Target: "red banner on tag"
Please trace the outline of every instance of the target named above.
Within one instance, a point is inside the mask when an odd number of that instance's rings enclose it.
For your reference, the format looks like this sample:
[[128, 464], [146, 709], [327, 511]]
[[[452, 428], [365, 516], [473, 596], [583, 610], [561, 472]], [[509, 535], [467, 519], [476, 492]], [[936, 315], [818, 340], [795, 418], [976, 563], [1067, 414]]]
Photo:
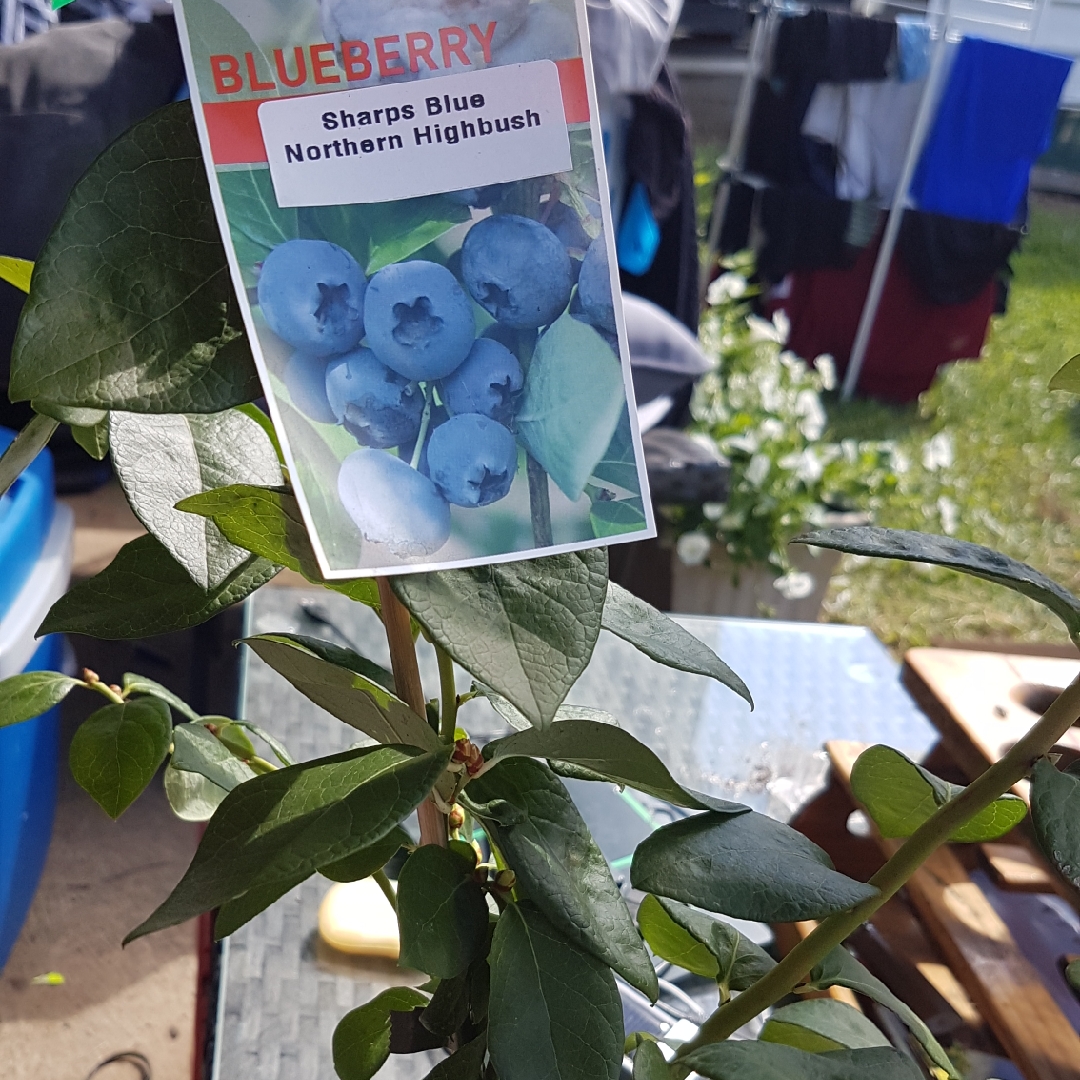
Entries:
[[[264, 102], [276, 98], [268, 97], [258, 99], [205, 103], [203, 107], [213, 160], [216, 165], [267, 163], [267, 155], [258, 118], [258, 108]], [[569, 124], [585, 123], [590, 119], [587, 87], [583, 61], [577, 58], [557, 62], [566, 121]]]

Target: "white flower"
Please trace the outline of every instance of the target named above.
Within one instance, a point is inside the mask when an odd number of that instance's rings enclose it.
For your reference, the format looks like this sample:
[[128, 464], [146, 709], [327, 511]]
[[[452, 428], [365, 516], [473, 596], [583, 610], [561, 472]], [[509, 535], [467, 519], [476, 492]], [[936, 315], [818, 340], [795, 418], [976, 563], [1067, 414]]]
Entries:
[[811, 595], [816, 587], [816, 581], [812, 574], [798, 571], [790, 571], [773, 581], [773, 586], [785, 600], [801, 600]]
[[725, 440], [727, 450], [732, 450], [739, 451], [750, 454], [755, 454], [759, 448], [760, 442], [758, 437], [754, 432], [749, 432], [744, 434], [733, 436]]
[[823, 354], [814, 359], [814, 366], [818, 372], [822, 379], [823, 390], [830, 391], [836, 388], [837, 382], [837, 377], [835, 363], [833, 357], [828, 354]]
[[746, 469], [745, 476], [748, 482], [755, 487], [760, 487], [769, 474], [770, 468], [770, 460], [765, 454], [757, 453], [751, 459]]
[[783, 422], [775, 418], [768, 418], [759, 425], [758, 433], [762, 441], [778, 441], [784, 438], [786, 430]]
[[782, 468], [792, 471], [799, 481], [808, 485], [816, 483], [822, 477], [824, 470], [824, 464], [812, 448], [806, 448], [802, 452], [789, 454], [779, 460], [778, 464]]
[[723, 514], [726, 508], [726, 503], [721, 503], [707, 502], [702, 504], [702, 512], [706, 519], [713, 522], [719, 521]]
[[954, 459], [952, 438], [948, 432], [942, 431], [935, 435], [922, 446], [922, 464], [929, 471], [951, 468]]
[[814, 391], [807, 389], [799, 392], [796, 403], [796, 412], [802, 418], [799, 427], [805, 437], [811, 441], [816, 441], [822, 437], [827, 421], [827, 416], [818, 396]]
[[709, 285], [707, 296], [707, 303], [712, 306], [722, 304], [730, 300], [737, 300], [743, 297], [747, 290], [747, 280], [737, 273], [729, 272], [719, 277]]
[[[749, 339], [753, 342], [763, 342], [768, 341], [783, 344], [786, 339], [786, 332], [782, 332], [775, 320], [771, 322], [755, 315], [749, 315], [746, 320], [749, 331]], [[778, 316], [782, 313], [778, 312]]]
[[960, 512], [956, 503], [946, 496], [940, 496], [937, 501], [937, 508], [944, 532], [948, 535], [954, 535], [960, 522]]
[[709, 554], [711, 546], [710, 536], [698, 531], [693, 531], [679, 537], [676, 543], [676, 553], [681, 562], [687, 566], [697, 566], [704, 563]]

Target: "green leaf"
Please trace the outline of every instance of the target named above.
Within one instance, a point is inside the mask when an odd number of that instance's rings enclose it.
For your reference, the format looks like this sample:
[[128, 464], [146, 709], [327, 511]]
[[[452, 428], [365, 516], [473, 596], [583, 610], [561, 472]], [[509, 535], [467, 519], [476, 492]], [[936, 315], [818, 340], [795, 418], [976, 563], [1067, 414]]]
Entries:
[[167, 798], [174, 814], [182, 820], [198, 822], [208, 821], [229, 792], [214, 784], [198, 773], [179, 770], [170, 763], [164, 771], [164, 786]]
[[875, 1048], [837, 1051], [821, 1054], [808, 1053], [791, 1047], [761, 1042], [735, 1042], [730, 1041], [701, 1047], [681, 1059], [706, 1080], [869, 1080], [918, 1080], [923, 1075], [908, 1058], [891, 1048]]
[[[611, 443], [627, 400], [619, 360], [593, 327], [576, 319], [567, 311], [539, 337], [526, 378], [523, 395], [516, 422], [519, 439], [570, 501], [576, 501]], [[638, 490], [636, 480], [631, 490]]]
[[352, 650], [324, 640], [303, 635], [282, 633], [274, 635], [276, 639], [286, 639], [330, 664], [351, 671], [369, 681], [377, 684], [392, 694], [396, 692], [393, 674], [387, 669]]
[[265, 662], [311, 700], [344, 722], [382, 743], [400, 742], [431, 749], [438, 745], [438, 737], [427, 722], [381, 685], [348, 667], [323, 658], [334, 654], [323, 651], [323, 655], [316, 654], [298, 635], [266, 634], [243, 640]]
[[812, 970], [807, 990], [825, 990], [832, 986], [843, 986], [865, 996], [891, 1010], [908, 1028], [934, 1065], [942, 1070], [953, 1080], [959, 1080], [959, 1075], [948, 1056], [922, 1020], [902, 1001], [864, 967], [842, 946], [837, 946]]
[[[697, 974], [716, 979], [725, 992], [745, 990], [775, 966], [775, 961], [765, 951], [729, 925], [682, 904], [649, 894], [639, 908], [638, 921], [646, 940], [658, 955]], [[692, 968], [683, 963], [682, 959], [695, 963], [696, 967]]]
[[1054, 374], [1049, 383], [1049, 389], [1054, 390], [1061, 390], [1073, 393], [1080, 393], [1080, 355], [1073, 357]]
[[38, 398], [72, 406], [160, 413], [208, 413], [253, 400], [261, 393], [214, 214], [190, 103], [169, 105], [129, 129], [107, 148], [77, 183], [38, 260], [12, 353], [10, 395], [13, 401]]
[[[555, 723], [542, 730], [531, 728], [488, 744], [484, 749], [484, 758], [497, 761], [519, 756], [551, 758], [561, 765], [568, 764], [584, 768], [600, 778], [622, 786], [628, 786], [665, 801], [696, 809], [716, 808], [714, 800], [711, 807], [675, 782], [667, 768], [654, 752], [627, 732], [611, 723], [587, 719], [561, 719], [557, 713]], [[748, 808], [729, 803], [732, 812], [747, 812]]]
[[733, 917], [762, 922], [789, 922], [820, 918], [848, 909], [878, 893], [876, 889], [835, 872], [827, 854], [802, 834], [762, 814], [751, 812], [732, 816], [710, 811], [666, 825], [644, 840], [636, 849], [630, 870], [633, 887]]
[[280, 441], [272, 420], [263, 410], [253, 403], [246, 403], [235, 407], [235, 411], [253, 420], [263, 429], [275, 451], [279, 464], [284, 465], [285, 461]]
[[122, 688], [130, 695], [147, 695], [155, 697], [165, 702], [175, 711], [190, 721], [196, 721], [200, 719], [199, 714], [181, 699], [159, 683], [144, 676], [132, 673], [124, 673], [122, 681]]
[[74, 687], [82, 685], [80, 681], [57, 672], [35, 671], [12, 676], [0, 682], [0, 728], [29, 720], [44, 713], [64, 700]]
[[656, 1043], [647, 1040], [641, 1042], [634, 1054], [632, 1080], [669, 1080], [671, 1073], [662, 1053]]
[[[219, 171], [217, 175], [228, 214], [230, 232], [245, 285], [249, 288], [257, 284], [256, 266], [264, 261], [273, 247], [300, 236], [297, 210], [293, 208], [280, 208], [277, 204], [268, 167]], [[245, 51], [252, 51], [257, 63], [262, 62], [268, 72], [271, 66], [250, 40], [245, 49], [232, 53], [240, 56]], [[221, 36], [216, 34], [212, 45], [207, 45], [204, 57], [220, 52], [224, 47]], [[224, 11], [217, 3], [205, 6]], [[213, 85], [208, 79], [201, 85]], [[231, 16], [224, 12], [224, 17], [232, 21]], [[236, 23], [236, 28], [243, 35], [243, 30]]]
[[91, 425], [71, 425], [72, 436], [76, 443], [81, 447], [94, 459], [100, 461], [106, 457], [110, 449], [110, 431], [108, 418], [109, 414], [105, 414], [105, 418]]
[[595, 537], [611, 537], [645, 529], [647, 525], [643, 501], [640, 497], [621, 500], [595, 499], [591, 502], [590, 521]]
[[[586, 949], [655, 1001], [658, 995], [655, 972], [623, 898], [605, 860], [564, 785], [546, 766], [526, 758], [502, 762], [472, 781], [466, 790], [474, 810], [529, 898], [574, 944]], [[514, 824], [503, 824], [475, 802], [505, 804], [520, 815]]]
[[30, 403], [35, 412], [73, 427], [86, 427], [95, 426], [107, 420], [109, 415], [108, 411], [92, 408], [80, 408], [61, 405], [54, 402], [36, 400]]
[[562, 1080], [618, 1080], [622, 1056], [623, 1038], [622, 1006], [614, 977], [605, 965], [573, 944], [531, 904], [510, 904], [497, 921], [491, 952], [491, 997], [489, 1009], [488, 1047], [498, 1080], [536, 1080], [539, 1076]]
[[858, 1010], [848, 1004], [828, 998], [796, 1002], [778, 1009], [771, 1014], [759, 1036], [760, 1041], [790, 1046], [811, 1053], [822, 1053], [844, 1049], [856, 1049], [891, 1045], [879, 1029]]
[[416, 990], [406, 987], [397, 987], [383, 991], [371, 1001], [348, 1013], [338, 1024], [333, 1034], [332, 1051], [335, 1071], [340, 1080], [370, 1080], [388, 1059], [390, 1052], [390, 1012], [409, 1012], [427, 1002], [427, 998]]
[[[476, 690], [487, 699], [493, 708], [511, 727], [520, 732], [534, 730], [526, 716], [506, 699], [482, 684], [476, 684]], [[600, 723], [618, 726], [617, 720], [610, 713], [589, 707], [563, 704], [555, 712], [554, 722], [559, 723], [570, 720], [591, 720]]]
[[425, 797], [447, 763], [447, 753], [426, 753], [409, 746], [368, 746], [264, 774], [236, 787], [213, 815], [189, 869], [166, 901], [126, 938], [126, 942], [178, 923], [237, 898], [253, 888], [294, 880], [370, 846], [391, 832]]
[[438, 984], [429, 1003], [420, 1015], [420, 1021], [426, 1029], [434, 1034], [449, 1037], [460, 1029], [467, 1018], [469, 1010], [467, 972], [454, 977], [438, 980]]
[[69, 762], [74, 780], [115, 820], [142, 792], [168, 754], [172, 727], [168, 706], [154, 699], [108, 705], [92, 714], [76, 731], [70, 747]]
[[172, 731], [173, 751], [170, 764], [173, 769], [199, 774], [227, 793], [256, 775], [250, 767], [233, 755], [232, 751], [201, 724], [189, 723], [177, 725]]
[[400, 826], [394, 829], [383, 838], [370, 846], [366, 847], [343, 859], [319, 867], [319, 872], [328, 879], [338, 882], [350, 882], [365, 879], [384, 867], [401, 847], [411, 847], [413, 843], [411, 836]]
[[295, 764], [294, 760], [282, 742], [263, 729], [246, 721], [232, 721], [236, 726], [241, 727], [255, 735], [267, 745], [281, 764], [287, 766]]
[[215, 941], [221, 941], [260, 914], [310, 876], [308, 872], [291, 879], [283, 879], [270, 884], [257, 886], [235, 899], [222, 904], [214, 918], [213, 936]]
[[1027, 565], [983, 546], [936, 535], [868, 526], [856, 526], [816, 531], [799, 536], [792, 542], [828, 548], [864, 556], [935, 564], [990, 581], [1025, 595], [1048, 608], [1063, 621], [1074, 641], [1080, 634], [1080, 600], [1049, 578]]
[[244, 763], [249, 762], [256, 756], [254, 747], [247, 733], [242, 726], [226, 718], [220, 717], [207, 717], [206, 720], [213, 721], [216, 727], [216, 738], [237, 758]]
[[457, 854], [437, 845], [431, 844], [417, 848], [407, 860], [399, 875], [397, 899], [401, 941], [399, 964], [447, 980], [463, 973], [472, 961], [482, 955], [488, 933], [488, 907], [483, 891], [473, 877], [473, 867]]
[[106, 640], [130, 640], [186, 629], [205, 622], [224, 609], [241, 601], [276, 575], [280, 568], [254, 555], [238, 567], [227, 579], [208, 591], [200, 588], [154, 536], [143, 536], [123, 546], [111, 564], [98, 575], [77, 584], [53, 605], [38, 632], [39, 636], [55, 632], [84, 634]]
[[41, 414], [32, 417], [0, 456], [0, 498], [6, 493], [14, 482], [48, 444], [59, 425], [56, 420]]
[[484, 1059], [487, 1047], [487, 1032], [481, 1034], [457, 1050], [448, 1058], [438, 1063], [424, 1080], [481, 1080]]
[[1074, 990], [1080, 991], [1080, 960], [1075, 960], [1067, 965], [1065, 973], [1066, 979]]
[[624, 408], [613, 436], [603, 456], [593, 470], [592, 477], [601, 482], [609, 483], [632, 492], [639, 491], [638, 473], [628, 409]]
[[712, 678], [727, 686], [753, 706], [753, 700], [743, 680], [705, 644], [673, 620], [615, 583], [610, 581], [603, 613], [602, 627], [626, 641], [652, 659], [666, 666]]
[[361, 603], [379, 608], [378, 587], [372, 578], [328, 581], [322, 577], [295, 497], [289, 493], [256, 486], [235, 484], [189, 497], [178, 503], [177, 508], [190, 515], [200, 515], [210, 519], [231, 543], [302, 574], [307, 580], [343, 594]]
[[234, 483], [270, 486], [282, 484], [283, 476], [272, 444], [260, 425], [235, 409], [208, 415], [148, 416], [114, 410], [110, 415], [109, 433], [114, 467], [134, 514], [204, 590], [218, 584], [247, 559], [249, 552], [228, 542], [211, 520], [176, 509], [176, 504], [189, 496]]
[[552, 722], [555, 712], [589, 662], [599, 632], [607, 581], [607, 555], [601, 548], [521, 562], [490, 565], [468, 569], [393, 577], [393, 590], [425, 630], [460, 666], [514, 704], [534, 726], [544, 727]]
[[458, 224], [469, 220], [469, 209], [441, 194], [383, 204], [361, 206], [367, 217], [367, 225], [370, 238], [370, 253], [366, 271], [369, 276], [387, 265], [405, 260]]
[[[863, 805], [885, 838], [907, 838], [941, 806], [959, 796], [965, 788], [942, 780], [890, 747], [879, 745], [868, 748], [857, 760], [851, 772], [851, 786], [856, 799]], [[950, 835], [949, 842], [982, 842], [994, 840], [1006, 834], [1022, 820], [1027, 812], [1025, 802], [1013, 795], [1006, 793]]]
[[1037, 762], [1032, 773], [1030, 790], [1032, 822], [1040, 847], [1046, 856], [1066, 879], [1076, 887], [1080, 887], [1080, 776], [1058, 771], [1046, 758]]
[[0, 256], [0, 280], [4, 280], [24, 292], [29, 294], [34, 262], [27, 260], [9, 256]]

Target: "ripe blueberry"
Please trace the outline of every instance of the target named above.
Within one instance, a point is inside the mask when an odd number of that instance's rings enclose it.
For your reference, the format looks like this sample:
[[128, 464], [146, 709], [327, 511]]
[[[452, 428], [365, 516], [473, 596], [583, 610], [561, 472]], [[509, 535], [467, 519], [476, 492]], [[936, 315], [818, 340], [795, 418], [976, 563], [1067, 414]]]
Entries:
[[295, 352], [285, 366], [282, 377], [292, 402], [303, 414], [313, 421], [332, 424], [339, 422], [327, 398], [326, 381], [327, 359], [308, 355], [302, 352]]
[[454, 372], [440, 383], [440, 394], [451, 414], [474, 413], [482, 414], [504, 424], [508, 423], [515, 411], [516, 397], [523, 387], [522, 371], [517, 358], [503, 345], [496, 340], [483, 337], [477, 339], [464, 363]]
[[341, 465], [338, 477], [339, 498], [366, 541], [387, 546], [399, 558], [412, 558], [430, 555], [445, 544], [450, 534], [450, 511], [447, 503], [430, 479], [413, 469], [404, 461], [383, 450], [361, 449], [348, 456]]
[[591, 243], [583, 261], [578, 282], [578, 296], [583, 312], [593, 325], [612, 334], [616, 333], [615, 315], [611, 291], [607, 252], [604, 235], [602, 234]]
[[475, 324], [472, 307], [467, 296], [450, 271], [437, 263], [415, 260], [386, 266], [371, 278], [366, 299], [366, 320], [368, 343], [380, 361], [409, 380], [426, 381], [445, 377], [460, 365], [467, 355], [475, 338]]
[[271, 330], [290, 345], [311, 355], [323, 357], [346, 352], [358, 344], [364, 334], [364, 302], [367, 283], [359, 264], [346, 250], [334, 244], [319, 240], [295, 239], [283, 243], [272, 249], [261, 267], [257, 291], [259, 304]]
[[428, 458], [431, 477], [444, 497], [452, 504], [468, 507], [477, 507], [487, 505], [505, 497], [509, 491], [516, 472], [518, 458], [516, 441], [507, 428], [486, 416], [475, 414], [461, 414], [451, 418], [432, 433], [428, 448]]
[[551, 230], [535, 220], [515, 215], [496, 215], [477, 222], [468, 232], [462, 247], [462, 275], [470, 294], [499, 322], [517, 328], [536, 328], [553, 322], [567, 306], [573, 283], [570, 259], [563, 245]]
[[362, 445], [379, 448], [393, 447], [416, 439], [424, 406], [424, 396], [417, 384], [406, 379], [381, 364], [370, 349], [360, 348], [331, 361], [326, 369], [325, 383], [327, 399], [335, 417]]

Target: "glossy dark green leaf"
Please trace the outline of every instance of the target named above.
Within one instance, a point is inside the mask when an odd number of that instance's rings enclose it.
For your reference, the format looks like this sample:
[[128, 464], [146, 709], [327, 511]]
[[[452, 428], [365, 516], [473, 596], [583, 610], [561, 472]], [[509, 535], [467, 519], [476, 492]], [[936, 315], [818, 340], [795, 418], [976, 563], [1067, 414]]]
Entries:
[[383, 838], [370, 846], [364, 848], [341, 860], [319, 867], [319, 872], [331, 880], [339, 882], [349, 882], [361, 880], [370, 876], [383, 867], [397, 852], [401, 847], [410, 847], [414, 844], [411, 837], [403, 828], [397, 827]]
[[[863, 805], [885, 838], [907, 838], [941, 806], [959, 796], [964, 788], [939, 778], [890, 747], [879, 745], [868, 748], [857, 760], [851, 772], [851, 786], [856, 799]], [[1024, 801], [1007, 792], [950, 835], [950, 842], [982, 842], [996, 840], [1010, 831], [1027, 815]]]
[[261, 393], [217, 227], [190, 104], [185, 102], [165, 107], [128, 130], [97, 159], [77, 183], [38, 260], [12, 354], [10, 397], [15, 401], [37, 398], [71, 406], [159, 413], [214, 412], [254, 399]]
[[424, 574], [403, 575], [392, 579], [394, 591], [429, 635], [464, 669], [514, 704], [534, 726], [543, 727], [551, 723], [560, 704], [589, 662], [599, 632], [607, 583], [607, 555], [601, 548], [527, 561]]
[[338, 861], [381, 840], [411, 812], [428, 793], [448, 761], [445, 753], [426, 753], [410, 746], [369, 746], [261, 775], [235, 788], [215, 812], [189, 868], [175, 889], [150, 917], [128, 935], [127, 941], [178, 923], [233, 900], [252, 889], [288, 881]]
[[853, 1006], [826, 997], [821, 999], [801, 1001], [779, 1008], [771, 1014], [759, 1036], [760, 1041], [786, 1045], [811, 1053], [822, 1053], [844, 1049], [856, 1049], [891, 1045], [881, 1031]]
[[620, 586], [611, 581], [603, 613], [602, 628], [623, 639], [652, 659], [666, 666], [712, 678], [727, 686], [753, 706], [752, 696], [742, 679], [703, 642], [666, 615], [636, 597]]
[[410, 987], [396, 987], [382, 992], [371, 1001], [348, 1013], [338, 1024], [333, 1035], [332, 1050], [335, 1071], [340, 1080], [370, 1080], [378, 1071], [390, 1055], [390, 1012], [408, 1012], [426, 1003], [427, 997]]
[[1049, 383], [1049, 388], [1053, 390], [1062, 390], [1074, 393], [1080, 393], [1080, 355], [1073, 357], [1054, 374]]
[[468, 988], [468, 977], [466, 972], [453, 977], [441, 979], [432, 996], [431, 1000], [420, 1016], [421, 1023], [434, 1034], [448, 1037], [454, 1034], [464, 1023], [469, 1013]]
[[163, 701], [187, 720], [196, 721], [200, 719], [199, 714], [185, 702], [161, 684], [142, 675], [131, 673], [124, 673], [122, 681], [122, 688], [131, 695], [147, 695], [155, 697]]
[[638, 920], [646, 939], [655, 952], [674, 963], [680, 962], [659, 950], [653, 938], [662, 946], [690, 960], [701, 961], [700, 953], [690, 947], [704, 948], [712, 961], [712, 971], [703, 970], [695, 972], [716, 979], [725, 992], [745, 990], [775, 966], [775, 962], [767, 952], [729, 925], [709, 915], [669, 899], [656, 897], [649, 894], [639, 909]]
[[762, 814], [751, 812], [732, 816], [709, 812], [666, 825], [644, 840], [634, 852], [630, 879], [636, 888], [733, 917], [762, 922], [789, 922], [821, 918], [848, 909], [877, 893], [876, 889], [835, 871], [826, 853], [802, 834]]
[[893, 1048], [875, 1048], [837, 1051], [822, 1054], [810, 1053], [790, 1047], [761, 1042], [729, 1041], [699, 1048], [682, 1060], [706, 1080], [869, 1080], [920, 1080], [922, 1074], [910, 1060]]
[[438, 744], [438, 738], [428, 723], [384, 687], [347, 666], [341, 666], [315, 653], [298, 637], [290, 635], [265, 634], [243, 640], [261, 659], [287, 679], [295, 688], [336, 717], [380, 742], [401, 742], [432, 749]]
[[634, 1080], [670, 1080], [671, 1073], [663, 1055], [657, 1044], [644, 1039], [640, 1044], [634, 1054], [632, 1076]]
[[214, 918], [213, 936], [215, 941], [221, 941], [260, 914], [310, 876], [307, 872], [292, 879], [285, 879], [266, 885], [257, 886], [240, 896], [221, 905]]
[[959, 1080], [959, 1075], [950, 1059], [923, 1021], [901, 1000], [863, 966], [841, 945], [834, 949], [811, 972], [808, 989], [823, 990], [833, 986], [843, 986], [865, 996], [891, 1010], [907, 1027], [926, 1053], [931, 1063], [953, 1080]]
[[797, 537], [793, 542], [833, 549], [859, 555], [939, 565], [1004, 586], [1031, 598], [1049, 609], [1062, 620], [1074, 641], [1080, 634], [1080, 600], [1054, 581], [1027, 565], [986, 547], [943, 536], [868, 526], [819, 530]]
[[224, 609], [239, 602], [275, 576], [280, 568], [262, 558], [250, 557], [217, 586], [209, 590], [201, 589], [153, 536], [143, 536], [123, 546], [111, 564], [96, 576], [77, 584], [51, 608], [38, 633], [78, 633], [107, 640], [130, 640], [186, 629], [205, 622]]
[[[562, 764], [570, 764], [588, 770], [596, 776], [622, 786], [628, 786], [665, 801], [696, 809], [716, 808], [717, 800], [710, 800], [710, 807], [700, 797], [677, 784], [666, 767], [654, 752], [627, 732], [611, 723], [587, 718], [563, 720], [557, 713], [555, 724], [541, 730], [531, 728], [488, 744], [484, 750], [485, 759], [498, 761], [517, 756], [550, 758]], [[748, 808], [728, 802], [731, 813], [745, 812]]]
[[483, 1072], [483, 1064], [487, 1046], [486, 1031], [464, 1045], [443, 1061], [438, 1063], [428, 1074], [425, 1080], [480, 1080]]
[[[546, 766], [530, 759], [514, 759], [500, 763], [470, 783], [467, 790], [476, 812], [529, 898], [572, 942], [589, 951], [655, 1001], [659, 991], [651, 961], [608, 865], [562, 782]], [[513, 824], [504, 824], [476, 804], [504, 804], [519, 815]]]
[[173, 768], [183, 771], [197, 773], [227, 792], [256, 776], [253, 770], [238, 758], [201, 723], [178, 724], [172, 731], [173, 751], [170, 763]]
[[208, 517], [231, 543], [302, 574], [306, 579], [369, 606], [378, 607], [378, 586], [372, 578], [327, 581], [322, 577], [295, 497], [288, 492], [243, 484], [233, 484], [186, 498], [176, 505], [187, 514]]
[[450, 979], [465, 972], [470, 963], [481, 955], [487, 939], [488, 925], [488, 907], [483, 891], [473, 877], [473, 867], [458, 854], [433, 844], [420, 847], [410, 855], [399, 875], [397, 900], [401, 942], [399, 961], [401, 965], [444, 979]]
[[163, 782], [166, 795], [173, 813], [183, 821], [207, 822], [228, 794], [226, 790], [213, 783], [200, 774], [177, 769], [169, 762], [164, 771]]
[[64, 700], [73, 688], [81, 684], [78, 680], [57, 672], [38, 671], [19, 674], [0, 681], [0, 728], [26, 721], [44, 713]]
[[154, 698], [108, 705], [94, 713], [80, 725], [71, 742], [69, 760], [73, 778], [114, 820], [141, 794], [168, 754], [172, 727], [168, 706]]
[[510, 904], [498, 920], [491, 949], [491, 997], [489, 1009], [488, 1049], [499, 1080], [535, 1080], [540, 1076], [556, 1080], [618, 1080], [623, 1048], [622, 1005], [614, 978], [608, 967], [570, 941], [530, 903]]
[[235, 483], [272, 487], [284, 481], [274, 448], [264, 430], [255, 421], [233, 408], [218, 413], [156, 416], [119, 411], [111, 412], [109, 429], [113, 466], [135, 515], [204, 590], [218, 584], [247, 559], [250, 552], [229, 542], [210, 519], [175, 508], [184, 498]]
[[1076, 887], [1080, 887], [1080, 777], [1068, 772], [1060, 772], [1045, 758], [1036, 763], [1032, 773], [1030, 794], [1032, 821], [1040, 847], [1046, 856], [1066, 879]]

